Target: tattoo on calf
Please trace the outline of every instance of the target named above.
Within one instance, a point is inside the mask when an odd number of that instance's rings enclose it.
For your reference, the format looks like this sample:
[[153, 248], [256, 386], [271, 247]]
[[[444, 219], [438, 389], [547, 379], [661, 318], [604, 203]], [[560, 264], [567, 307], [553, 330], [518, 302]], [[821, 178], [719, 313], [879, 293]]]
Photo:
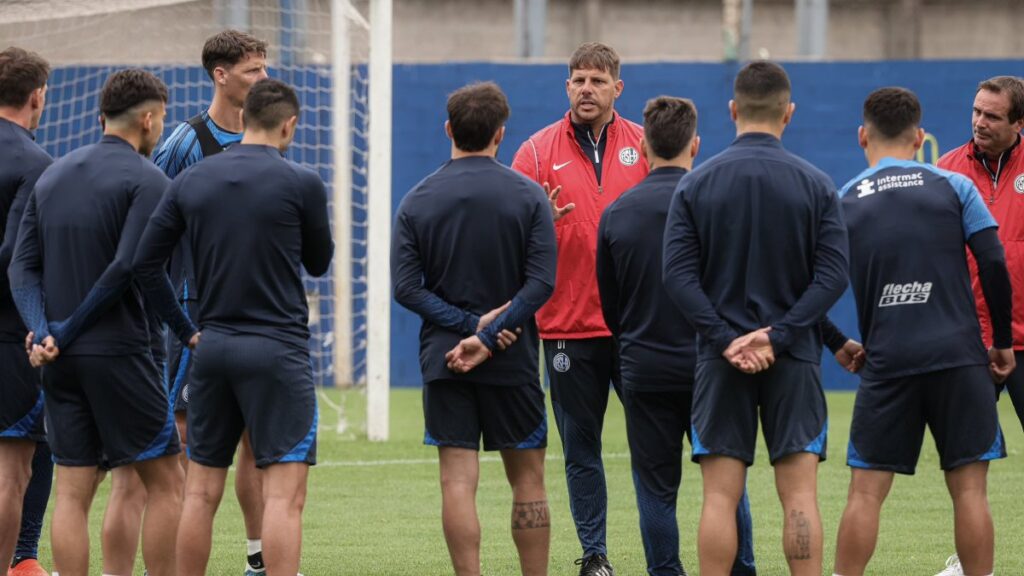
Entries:
[[550, 525], [550, 519], [548, 503], [546, 500], [531, 502], [514, 502], [512, 514], [512, 530], [518, 530], [540, 528], [548, 528]]
[[789, 527], [789, 540], [786, 547], [787, 559], [794, 560], [807, 560], [811, 558], [811, 526], [803, 511], [791, 510], [788, 517]]

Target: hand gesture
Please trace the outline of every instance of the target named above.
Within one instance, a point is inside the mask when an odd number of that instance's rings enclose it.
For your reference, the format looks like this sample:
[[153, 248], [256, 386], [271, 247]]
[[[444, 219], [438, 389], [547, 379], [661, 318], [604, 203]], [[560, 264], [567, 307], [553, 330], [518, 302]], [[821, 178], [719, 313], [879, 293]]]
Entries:
[[990, 361], [989, 368], [992, 377], [996, 384], [1002, 384], [1015, 369], [1015, 359], [1013, 349], [1011, 348], [1004, 349], [990, 348], [988, 352]]
[[466, 373], [479, 365], [491, 357], [492, 353], [475, 334], [460, 341], [456, 346], [445, 355], [448, 369], [456, 373]]
[[29, 353], [29, 360], [31, 365], [38, 368], [44, 365], [49, 364], [56, 360], [60, 352], [55, 339], [51, 335], [43, 339], [42, 344], [32, 344]]
[[734, 367], [748, 374], [753, 374], [768, 369], [775, 361], [774, 351], [768, 335], [771, 329], [766, 327], [736, 338], [722, 354]]
[[858, 342], [849, 338], [840, 349], [834, 355], [838, 363], [850, 373], [856, 373], [862, 368], [866, 360], [866, 354], [862, 345]]
[[553, 218], [556, 221], [570, 212], [575, 208], [575, 203], [569, 203], [560, 208], [557, 205], [557, 199], [563, 186], [559, 185], [552, 191], [548, 182], [544, 182], [543, 187], [545, 192], [548, 197], [552, 212]]

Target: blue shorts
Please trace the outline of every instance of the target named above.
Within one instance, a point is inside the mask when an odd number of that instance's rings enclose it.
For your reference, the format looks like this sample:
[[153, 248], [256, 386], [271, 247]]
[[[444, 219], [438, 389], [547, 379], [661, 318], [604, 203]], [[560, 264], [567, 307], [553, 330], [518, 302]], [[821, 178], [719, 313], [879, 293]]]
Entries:
[[103, 466], [111, 468], [180, 452], [179, 440], [170, 404], [157, 367], [149, 353], [120, 356], [62, 356], [42, 369], [48, 441], [56, 463], [63, 466]]
[[316, 395], [308, 349], [295, 347], [271, 338], [249, 335], [228, 335], [204, 329], [199, 345], [193, 353], [194, 361], [187, 414], [189, 459], [206, 466], [224, 468], [230, 466], [243, 430], [248, 429], [256, 464], [260, 468], [277, 463], [301, 462], [313, 465], [316, 461], [317, 406]]
[[751, 375], [741, 372], [724, 359], [698, 361], [693, 395], [691, 440], [695, 462], [705, 455], [730, 456], [751, 465], [754, 460], [759, 414], [771, 464], [790, 454], [806, 452], [816, 454], [823, 462], [826, 457], [827, 431], [827, 407], [821, 386], [820, 365], [781, 356], [768, 370]]
[[514, 386], [485, 385], [455, 380], [434, 380], [423, 386], [423, 407], [426, 427], [424, 444], [445, 447], [455, 447], [479, 450], [482, 435], [484, 450], [525, 449], [545, 448], [547, 444], [547, 424], [543, 390], [538, 382]]
[[913, 474], [919, 457], [926, 425], [930, 429], [940, 456], [941, 469], [948, 471], [967, 464], [1006, 457], [1005, 442], [998, 422], [996, 389], [986, 366], [977, 365], [953, 368], [888, 380], [862, 380], [857, 392], [853, 415], [847, 461], [850, 467]]
[[19, 439], [38, 441], [45, 440], [43, 401], [39, 372], [30, 365], [23, 343], [0, 342], [0, 438]]

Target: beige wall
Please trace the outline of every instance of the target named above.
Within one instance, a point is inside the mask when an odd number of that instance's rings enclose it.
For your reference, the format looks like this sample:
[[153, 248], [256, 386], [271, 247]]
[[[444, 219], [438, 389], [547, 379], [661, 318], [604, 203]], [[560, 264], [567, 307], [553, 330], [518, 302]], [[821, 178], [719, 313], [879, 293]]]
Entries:
[[[175, 64], [197, 61], [203, 39], [220, 28], [214, 0], [198, 0], [166, 6], [101, 15], [44, 19], [60, 13], [60, 5], [69, 0], [17, 0], [18, 5], [38, 5], [36, 22], [3, 23], [13, 0], [0, 2], [0, 43], [21, 45], [40, 51], [56, 63], [118, 63]], [[583, 0], [549, 0], [545, 60], [564, 61], [579, 42], [595, 39], [611, 43], [626, 60], [721, 60], [723, 50], [721, 27], [722, 0], [600, 0], [602, 16], [596, 38], [587, 37]], [[396, 62], [428, 62], [517, 59], [512, 0], [394, 0], [394, 55]], [[925, 58], [1017, 58], [1024, 54], [1024, 0], [921, 0], [919, 53]], [[909, 29], [906, 23], [892, 17], [893, 0], [831, 0], [827, 58], [841, 60], [881, 59], [893, 56], [894, 40]], [[754, 0], [753, 54], [786, 60], [797, 58], [793, 0]], [[309, 45], [300, 58], [309, 61], [328, 61], [330, 53], [330, 0], [305, 0], [310, 10], [304, 20]], [[278, 0], [251, 0], [252, 31], [277, 45]], [[357, 58], [365, 43], [365, 32], [357, 30]], [[364, 11], [368, 0], [356, 0], [355, 4]]]

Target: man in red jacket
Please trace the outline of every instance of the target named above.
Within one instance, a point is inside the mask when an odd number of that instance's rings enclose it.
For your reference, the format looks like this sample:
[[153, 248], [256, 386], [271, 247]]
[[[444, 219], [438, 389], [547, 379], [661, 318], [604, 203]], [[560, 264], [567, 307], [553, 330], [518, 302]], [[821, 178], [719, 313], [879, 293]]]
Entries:
[[[939, 167], [963, 174], [973, 181], [999, 226], [998, 235], [1005, 248], [1007, 265], [1014, 295], [1024, 294], [1024, 148], [1021, 144], [1021, 132], [1024, 127], [1024, 80], [1011, 76], [998, 76], [979, 83], [973, 105], [972, 124], [972, 140], [944, 155], [938, 162]], [[986, 347], [992, 347], [992, 329], [988, 307], [981, 289], [974, 259], [968, 258], [978, 315]], [[1017, 368], [1004, 383], [1011, 397], [1019, 419], [1024, 427], [1024, 370]], [[1014, 306], [1012, 312], [1013, 346], [1018, 367], [1024, 360], [1024, 306]]]
[[[601, 454], [601, 434], [611, 380], [618, 392], [616, 349], [602, 315], [595, 271], [598, 223], [605, 208], [646, 176], [649, 167], [641, 152], [642, 127], [615, 114], [614, 103], [623, 91], [618, 54], [609, 45], [586, 42], [571, 55], [566, 90], [571, 108], [564, 117], [531, 136], [517, 151], [512, 168], [546, 187], [554, 211], [558, 256], [556, 283], [553, 296], [536, 314], [550, 381], [554, 416], [562, 439], [571, 510], [583, 551], [580, 575], [610, 576], [615, 574], [607, 559], [606, 536], [607, 493]], [[560, 193], [565, 204], [557, 206]]]

